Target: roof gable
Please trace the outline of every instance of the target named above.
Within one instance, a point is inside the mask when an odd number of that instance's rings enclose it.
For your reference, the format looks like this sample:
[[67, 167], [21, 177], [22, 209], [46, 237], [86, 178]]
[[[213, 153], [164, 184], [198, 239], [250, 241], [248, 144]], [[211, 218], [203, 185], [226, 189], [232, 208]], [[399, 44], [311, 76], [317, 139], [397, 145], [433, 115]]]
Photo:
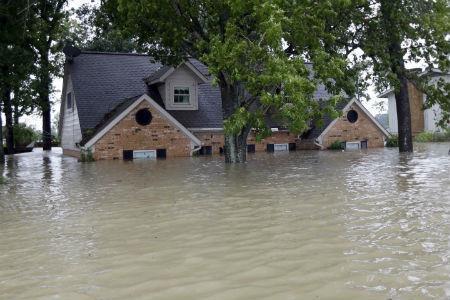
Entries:
[[187, 71], [188, 69], [192, 75], [192, 77], [195, 77], [198, 82], [202, 83], [206, 83], [208, 80], [205, 75], [203, 75], [190, 61], [186, 61], [182, 63], [176, 68], [168, 66], [163, 66], [158, 70], [154, 73], [145, 79], [146, 83], [150, 85], [159, 83], [163, 83], [168, 78], [175, 72], [179, 69], [183, 67], [186, 67]]
[[141, 96], [136, 98], [132, 98], [120, 105], [116, 113], [112, 115], [110, 119], [100, 128], [93, 134], [93, 136], [83, 145], [87, 148], [94, 146], [96, 142], [102, 138], [107, 132], [124, 118], [135, 108], [144, 101], [146, 101], [154, 108], [164, 117], [176, 127], [189, 138], [192, 142], [198, 146], [201, 146], [201, 141], [196, 137], [186, 128], [180, 123], [164, 109], [146, 94], [144, 94]]
[[[346, 106], [341, 111], [345, 112], [354, 104], [360, 108], [361, 110], [375, 125], [386, 137], [390, 137], [390, 135], [387, 131], [373, 116], [362, 104], [362, 103], [355, 98], [352, 99], [352, 100], [348, 102]], [[336, 123], [339, 119], [339, 118], [340, 117], [336, 118], [330, 123], [328, 125], [321, 133], [317, 138], [321, 143], [322, 138], [326, 135], [326, 134]]]

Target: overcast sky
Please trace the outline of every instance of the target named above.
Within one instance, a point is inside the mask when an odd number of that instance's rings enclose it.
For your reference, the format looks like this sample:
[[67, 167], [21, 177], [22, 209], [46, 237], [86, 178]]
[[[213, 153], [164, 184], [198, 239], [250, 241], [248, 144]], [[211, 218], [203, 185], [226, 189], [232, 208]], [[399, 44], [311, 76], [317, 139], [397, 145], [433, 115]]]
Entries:
[[[371, 98], [369, 102], [365, 102], [363, 103], [371, 113], [375, 115], [380, 113], [380, 112], [386, 112], [387, 108], [386, 106], [385, 99], [376, 98], [376, 93], [372, 87], [368, 92]], [[62, 78], [55, 78], [53, 85], [55, 91], [53, 96], [54, 104], [52, 110], [52, 120], [55, 113], [59, 112], [60, 100], [60, 95], [62, 87]], [[42, 118], [37, 114], [29, 116], [25, 116], [20, 119], [20, 121], [31, 125], [37, 129], [41, 129], [42, 125]], [[84, 4], [97, 4], [101, 1], [97, 0], [68, 0], [68, 9], [72, 8], [76, 8]], [[380, 109], [380, 102], [384, 103], [382, 111]], [[4, 124], [4, 114], [2, 119]]]

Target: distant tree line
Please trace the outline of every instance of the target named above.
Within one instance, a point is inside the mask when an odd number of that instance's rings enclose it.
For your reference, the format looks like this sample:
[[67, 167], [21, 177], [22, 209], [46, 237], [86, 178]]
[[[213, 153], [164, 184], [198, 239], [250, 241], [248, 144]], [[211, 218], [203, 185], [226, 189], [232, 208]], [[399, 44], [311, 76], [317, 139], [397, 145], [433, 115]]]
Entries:
[[[64, 60], [60, 50], [67, 39], [86, 50], [121, 52], [145, 52], [165, 64], [176, 65], [191, 56], [207, 64], [215, 82], [221, 90], [225, 133], [225, 156], [227, 162], [244, 162], [246, 158], [246, 138], [253, 128], [259, 139], [271, 134], [265, 122], [267, 115], [283, 120], [292, 132], [300, 133], [309, 128], [312, 119], [319, 122], [325, 114], [337, 115], [335, 107], [344, 94], [349, 97], [362, 90], [369, 80], [374, 81], [379, 91], [391, 86], [395, 92], [399, 130], [399, 151], [412, 152], [411, 119], [407, 84], [411, 82], [428, 95], [425, 108], [438, 103], [444, 110], [443, 123], [450, 118], [449, 85], [442, 82], [431, 86], [428, 79], [406, 69], [407, 64], [417, 62], [446, 71], [450, 69], [449, 56], [450, 8], [447, 0], [422, 1], [412, 0], [289, 1], [275, 0], [164, 0], [160, 1], [122, 0], [102, 0], [99, 7], [85, 5], [70, 13], [66, 6], [68, 0], [1, 0], [0, 13], [1, 28], [0, 61], [0, 103], [6, 117], [6, 146], [14, 148], [13, 128], [21, 116], [38, 110], [43, 116], [42, 132], [45, 151], [51, 148], [51, 103], [50, 98], [53, 77], [60, 75]], [[321, 103], [312, 98], [318, 84], [323, 84], [334, 97], [328, 101]], [[312, 72], [306, 67], [305, 62], [313, 62]]]

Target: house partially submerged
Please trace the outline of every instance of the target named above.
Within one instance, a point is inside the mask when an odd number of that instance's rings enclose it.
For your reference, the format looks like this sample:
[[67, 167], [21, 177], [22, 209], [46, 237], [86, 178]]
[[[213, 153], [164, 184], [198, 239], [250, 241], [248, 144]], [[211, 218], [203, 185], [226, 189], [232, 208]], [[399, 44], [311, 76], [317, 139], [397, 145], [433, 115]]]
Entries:
[[[423, 109], [424, 104], [427, 100], [427, 96], [419, 90], [409, 81], [408, 88], [411, 116], [411, 126], [413, 135], [416, 135], [422, 132], [440, 132], [444, 129], [440, 127], [437, 124], [442, 117], [442, 110], [440, 106], [436, 104], [429, 108]], [[388, 114], [389, 126], [388, 131], [393, 134], [398, 134], [398, 125], [396, 104], [394, 91], [393, 89], [389, 89], [377, 96], [380, 98], [388, 98]], [[443, 79], [446, 83], [450, 82], [450, 74], [441, 71], [436, 69], [432, 69], [420, 73], [419, 76], [426, 76], [430, 78], [430, 83], [435, 84], [438, 80]]]
[[[122, 159], [190, 156], [194, 154], [217, 154], [222, 151], [224, 142], [221, 97], [219, 88], [212, 85], [207, 67], [198, 61], [193, 59], [185, 62], [176, 68], [165, 66], [151, 60], [148, 55], [90, 52], [80, 52], [77, 56], [68, 58], [65, 65], [60, 117], [61, 144], [65, 155], [79, 156], [81, 149], [91, 149], [94, 159]], [[363, 126], [361, 130], [346, 130], [339, 120], [331, 120], [326, 133], [317, 138], [325, 146], [338, 136], [338, 130], [343, 130], [339, 137], [349, 142], [353, 141], [368, 142], [360, 148], [382, 146], [384, 133], [370, 114], [359, 102], [352, 101], [346, 106], [356, 111], [356, 118], [351, 127]], [[300, 137], [279, 126], [273, 124], [271, 136], [257, 143], [252, 132], [248, 139], [248, 152], [293, 150], [303, 145]], [[322, 99], [329, 97], [322, 86], [316, 93], [316, 97]], [[376, 134], [361, 134], [368, 128], [380, 131]], [[364, 126], [366, 119], [376, 123]]]
[[386, 130], [358, 100], [352, 99], [351, 101], [342, 104], [337, 108], [341, 110], [341, 116], [334, 119], [327, 117], [324, 118], [322, 126], [312, 125], [310, 130], [302, 134], [297, 147], [299, 149], [325, 149], [330, 147], [333, 143], [338, 142], [343, 144], [343, 148], [348, 149], [361, 149], [383, 147], [389, 134]]

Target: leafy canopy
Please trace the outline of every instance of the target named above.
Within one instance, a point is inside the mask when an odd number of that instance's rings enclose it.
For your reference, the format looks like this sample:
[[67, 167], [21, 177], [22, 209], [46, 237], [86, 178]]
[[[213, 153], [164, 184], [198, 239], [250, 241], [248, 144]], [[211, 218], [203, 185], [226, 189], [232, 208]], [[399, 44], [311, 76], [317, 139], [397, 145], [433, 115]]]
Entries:
[[[265, 117], [269, 115], [284, 122], [294, 132], [302, 132], [308, 128], [311, 119], [320, 119], [322, 113], [334, 113], [333, 108], [339, 96], [321, 104], [313, 99], [317, 84], [321, 83], [338, 95], [344, 88], [350, 95], [353, 91], [345, 58], [342, 53], [328, 54], [324, 47], [325, 39], [330, 38], [324, 30], [327, 15], [319, 14], [316, 6], [328, 6], [307, 1], [280, 1], [258, 0], [247, 1], [231, 0], [220, 1], [206, 0], [151, 1], [131, 0], [111, 0], [118, 2], [117, 20], [122, 24], [128, 34], [156, 59], [166, 64], [176, 65], [189, 57], [197, 58], [207, 64], [214, 79], [221, 89], [226, 132], [236, 134], [249, 127], [258, 129], [259, 137], [263, 137], [268, 134]], [[314, 29], [307, 32], [303, 26], [309, 26]], [[312, 60], [314, 66], [305, 63]]]

